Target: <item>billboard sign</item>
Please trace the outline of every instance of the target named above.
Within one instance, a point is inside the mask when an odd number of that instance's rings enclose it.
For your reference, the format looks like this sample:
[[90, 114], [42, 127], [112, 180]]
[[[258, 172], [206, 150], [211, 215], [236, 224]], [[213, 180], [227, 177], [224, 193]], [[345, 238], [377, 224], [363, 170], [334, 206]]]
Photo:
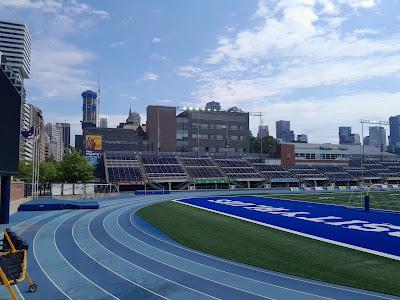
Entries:
[[85, 138], [85, 150], [94, 151], [101, 151], [102, 149], [102, 136], [98, 135], [86, 135]]
[[0, 101], [2, 105], [2, 109], [0, 111], [0, 139], [2, 142], [0, 149], [0, 175], [14, 175], [18, 173], [19, 157], [20, 127], [21, 99], [20, 95], [4, 71], [0, 67]]

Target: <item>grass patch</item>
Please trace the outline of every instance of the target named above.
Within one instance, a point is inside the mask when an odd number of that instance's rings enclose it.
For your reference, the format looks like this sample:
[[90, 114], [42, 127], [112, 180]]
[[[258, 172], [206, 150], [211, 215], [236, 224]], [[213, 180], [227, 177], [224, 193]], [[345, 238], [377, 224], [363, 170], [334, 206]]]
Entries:
[[173, 202], [165, 202], [143, 208], [137, 213], [143, 218], [157, 227], [178, 242], [188, 247], [217, 256], [263, 268], [317, 280], [396, 295], [400, 295], [400, 262], [366, 253], [303, 237], [244, 221], [195, 208]]

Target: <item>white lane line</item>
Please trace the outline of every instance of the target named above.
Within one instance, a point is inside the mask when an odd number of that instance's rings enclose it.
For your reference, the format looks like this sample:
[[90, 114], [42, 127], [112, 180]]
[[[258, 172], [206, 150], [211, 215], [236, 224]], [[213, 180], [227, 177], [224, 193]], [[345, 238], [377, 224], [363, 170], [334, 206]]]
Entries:
[[[324, 287], [332, 289], [342, 290], [348, 292], [377, 297], [384, 299], [393, 299], [377, 294], [370, 294], [361, 290], [357, 289], [351, 289], [330, 284], [325, 284], [295, 277], [290, 276], [280, 273], [271, 272], [267, 270], [258, 268], [256, 269], [249, 266], [224, 259], [222, 259], [216, 256], [211, 256], [205, 253], [199, 251], [195, 251], [189, 248], [187, 248], [178, 244], [175, 244], [165, 240], [161, 239], [154, 235], [143, 230], [138, 226], [135, 225], [130, 218], [130, 223], [138, 229], [149, 236], [178, 248], [194, 253], [198, 255], [217, 260], [225, 263], [234, 265], [254, 271], [263, 273], [274, 276], [280, 277], [291, 280]], [[171, 201], [177, 200], [181, 200], [179, 199], [175, 199]]]
[[[94, 261], [108, 270], [116, 275], [133, 284], [151, 293], [164, 299], [169, 299], [155, 292], [150, 290], [143, 286], [142, 286], [135, 282], [130, 280], [129, 279], [122, 276], [111, 269], [94, 258], [85, 251], [79, 244], [75, 238], [74, 234], [75, 228], [75, 226], [80, 219], [79, 218], [74, 224], [72, 228], [72, 234], [75, 244], [89, 257]], [[91, 222], [93, 218], [105, 212], [115, 208], [115, 206], [112, 207], [104, 210], [99, 213], [98, 211], [97, 214], [93, 214], [93, 216], [91, 216], [89, 224], [87, 225], [87, 229], [93, 239], [94, 239], [90, 231], [89, 227]], [[102, 245], [97, 242], [97, 239], [96, 242], [100, 245]]]
[[[151, 247], [179, 258], [190, 262], [194, 264], [198, 265], [215, 270], [218, 272], [222, 272], [228, 274], [232, 276], [241, 278], [258, 283], [260, 283], [264, 285], [271, 286], [280, 289], [287, 290], [293, 292], [323, 299], [334, 299], [332, 298], [326, 297], [306, 292], [289, 288], [283, 286], [277, 285], [270, 283], [247, 277], [234, 273], [207, 265], [179, 256], [176, 255], [167, 251], [155, 247], [145, 242], [140, 240], [142, 244], [143, 243]], [[129, 218], [132, 225], [139, 230], [139, 231], [144, 231], [142, 230], [132, 222], [131, 218]], [[130, 216], [140, 209], [140, 207], [134, 210]], [[127, 232], [122, 228], [118, 226], [123, 230], [129, 235], [133, 237], [132, 235]], [[119, 219], [121, 215], [117, 218]]]
[[[33, 242], [33, 253], [36, 261], [42, 271], [52, 284], [68, 299], [72, 299], [71, 300], [73, 299], [67, 295], [52, 279], [47, 273], [42, 266], [36, 254], [36, 249], [35, 244], [36, 246], [36, 239], [38, 235], [38, 231], [35, 235]], [[39, 230], [40, 231], [43, 227]]]
[[[82, 276], [82, 279], [85, 279], [98, 288], [110, 296], [111, 298], [118, 299], [118, 298], [106, 291], [86, 277], [72, 266], [65, 258], [60, 252], [55, 241], [55, 234], [57, 231], [60, 225], [69, 219], [80, 213], [80, 211], [72, 211], [74, 212], [69, 212], [66, 214], [64, 214], [57, 218], [52, 220], [53, 223], [55, 220], [60, 221], [56, 219], [62, 218], [62, 222], [60, 222], [52, 233], [53, 237], [53, 245], [60, 258], [66, 262], [71, 268], [71, 269], [75, 271], [81, 276]], [[38, 263], [38, 264], [44, 273], [55, 286], [69, 299], [73, 299], [63, 291], [54, 281], [44, 269], [37, 256], [36, 251], [36, 247], [35, 246], [37, 242], [36, 239], [37, 237], [46, 226], [43, 226], [35, 236], [34, 241], [34, 251], [35, 257]]]
[[[24, 231], [43, 220], [54, 215], [56, 215], [60, 213], [61, 212], [48, 212], [50, 213], [41, 214], [30, 218], [25, 220], [20, 223], [16, 223], [10, 226], [11, 230], [16, 232], [16, 234], [21, 235]], [[13, 287], [16, 291], [22, 300], [26, 300], [25, 299], [20, 290], [18, 286], [19, 285], [13, 285]], [[0, 233], [0, 238], [2, 238], [4, 233]]]
[[[136, 268], [160, 278], [166, 281], [182, 287], [184, 288], [214, 299], [219, 299], [212, 296], [193, 289], [191, 288], [163, 277], [159, 275], [141, 267], [127, 260], [113, 252], [98, 242], [91, 233], [90, 226], [94, 218], [98, 216], [100, 214], [93, 214], [90, 219], [87, 226], [88, 227], [87, 229], [90, 236], [94, 241], [96, 243], [102, 248], [110, 254]], [[165, 297], [149, 290], [143, 286], [138, 284], [139, 283], [134, 282], [123, 276], [115, 272], [95, 259], [84, 251], [79, 244], [74, 238], [75, 241], [80, 248], [90, 257], [97, 262], [117, 275], [136, 285], [164, 298], [166, 298]], [[76, 224], [75, 222], [74, 226], [74, 228]], [[74, 233], [74, 229], [73, 227], [73, 231]]]
[[[136, 250], [133, 248], [123, 243], [115, 238], [114, 239], [115, 231], [114, 234], [109, 231], [105, 225], [105, 220], [112, 214], [116, 212], [114, 211], [105, 218], [104, 217], [103, 223], [103, 227], [110, 237], [120, 244], [137, 253], [146, 257], [150, 259], [158, 262], [161, 264], [166, 265], [172, 268], [191, 275], [195, 277], [201, 278], [207, 281], [213, 282], [217, 284], [218, 285], [225, 286], [231, 289], [241, 291], [245, 293], [260, 297], [267, 299], [275, 299], [270, 297], [261, 295], [235, 287], [204, 277], [197, 274], [192, 273], [188, 271], [169, 264], [165, 262], [163, 262], [155, 258], [151, 257], [147, 255], [143, 252]], [[116, 224], [120, 229], [124, 234], [126, 232], [119, 226], [118, 221]], [[143, 243], [135, 238], [133, 238], [141, 243]], [[133, 236], [127, 235], [131, 238]]]

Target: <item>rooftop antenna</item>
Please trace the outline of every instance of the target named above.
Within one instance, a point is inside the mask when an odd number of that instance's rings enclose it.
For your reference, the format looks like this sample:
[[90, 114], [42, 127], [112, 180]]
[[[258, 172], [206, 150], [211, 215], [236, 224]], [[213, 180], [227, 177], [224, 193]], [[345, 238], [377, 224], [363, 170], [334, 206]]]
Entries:
[[100, 87], [100, 76], [98, 71], [98, 82], [97, 99], [97, 121], [96, 119], [97, 127], [101, 126], [100, 125], [99, 119], [100, 115], [100, 90], [101, 92]]

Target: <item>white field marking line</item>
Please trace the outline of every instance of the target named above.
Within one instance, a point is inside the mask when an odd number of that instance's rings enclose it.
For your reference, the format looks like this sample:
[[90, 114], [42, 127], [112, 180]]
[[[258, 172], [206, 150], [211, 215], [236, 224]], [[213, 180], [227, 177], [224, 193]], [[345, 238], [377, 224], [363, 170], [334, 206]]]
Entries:
[[[74, 235], [75, 225], [78, 223], [76, 222], [75, 222], [72, 228], [72, 235], [75, 243], [81, 250], [82, 251], [95, 262], [102, 266], [119, 277], [139, 287], [140, 288], [149, 292], [164, 299], [168, 299], [168, 298], [146, 288], [147, 287], [142, 286], [135, 282], [128, 279], [117, 273], [103, 264], [98, 261], [86, 252], [79, 244], [76, 240]], [[91, 219], [93, 218], [92, 216]]]
[[58, 224], [53, 233], [53, 240], [55, 248], [57, 251], [59, 255], [68, 265], [85, 279], [113, 298], [115, 299], [119, 299], [95, 283], [85, 276], [69, 263], [69, 261], [63, 256], [61, 252], [60, 252], [55, 239], [56, 234], [60, 226], [70, 219], [74, 217], [80, 213], [79, 209], [78, 212], [76, 212], [71, 216], [63, 221], [63, 222]]
[[347, 244], [340, 242], [334, 241], [327, 239], [318, 237], [303, 233], [288, 229], [256, 221], [233, 215], [201, 207], [186, 203], [182, 202], [176, 202], [186, 205], [194, 207], [230, 217], [253, 223], [267, 227], [287, 232], [298, 235], [325, 242], [337, 245], [342, 246], [356, 250], [373, 254], [380, 256], [382, 256], [396, 260], [400, 261], [400, 257], [384, 253], [377, 251], [364, 248]]
[[[265, 196], [252, 196], [255, 197], [264, 198], [269, 199], [284, 200], [296, 202], [300, 202], [314, 204], [324, 205], [328, 206], [343, 207], [348, 208], [348, 206], [344, 205], [326, 203], [316, 202], [301, 200], [294, 199], [278, 198], [271, 197]], [[371, 210], [375, 211], [376, 210], [380, 212], [385, 212], [389, 214], [399, 214], [400, 212], [398, 211], [381, 209], [373, 208]], [[351, 207], [353, 208], [362, 209], [362, 206], [358, 207], [354, 206]], [[228, 196], [231, 197], [242, 197], [240, 196]], [[179, 199], [177, 200], [181, 200], [183, 199]], [[174, 200], [173, 200], [171, 201], [176, 201]]]
[[[123, 245], [129, 249], [150, 259], [158, 262], [161, 264], [166, 265], [174, 269], [179, 270], [184, 273], [190, 274], [194, 277], [196, 277], [204, 279], [204, 280], [216, 283], [218, 285], [226, 286], [227, 287], [234, 290], [238, 290], [248, 294], [250, 294], [264, 298], [269, 299], [275, 299], [266, 296], [260, 295], [234, 287], [225, 284], [206, 278], [199, 275], [194, 274], [190, 272], [173, 266], [146, 255], [145, 254], [134, 249], [128, 246], [123, 244], [114, 238], [104, 225], [105, 218], [104, 217], [103, 223], [103, 227], [108, 234], [117, 242]], [[126, 233], [120, 226], [117, 221], [117, 226], [124, 232]], [[141, 243], [146, 244], [135, 238], [133, 238]]]
[[[256, 279], [250, 278], [234, 273], [224, 270], [219, 269], [208, 265], [205, 265], [196, 261], [193, 261], [189, 259], [179, 256], [176, 255], [166, 251], [159, 248], [157, 248], [141, 240], [139, 241], [149, 246], [169, 254], [173, 256], [178, 257], [184, 260], [191, 262], [191, 263], [203, 266], [207, 268], [213, 269], [218, 271], [221, 272], [232, 275], [236, 277], [243, 278], [250, 281], [258, 282], [264, 285], [268, 286], [272, 286], [281, 289], [312, 296], [324, 299], [334, 299], [310, 293], [298, 290], [296, 290], [282, 286], [262, 281]], [[134, 210], [129, 216], [130, 222], [135, 228], [147, 235], [149, 235], [133, 223], [131, 217], [134, 214], [141, 208], [139, 207]], [[123, 229], [119, 226], [122, 230], [123, 230], [129, 235], [136, 239], [137, 239]], [[178, 247], [184, 250], [187, 250], [183, 247]], [[167, 243], [171, 245], [173, 245], [172, 243], [166, 242]], [[158, 240], [163, 241], [163, 240], [157, 238]], [[208, 257], [208, 256], [203, 254], [203, 256]], [[189, 251], [195, 253], [197, 253], [194, 251]], [[122, 214], [117, 218], [119, 219]]]
[[[212, 256], [205, 253], [199, 251], [195, 251], [189, 248], [163, 240], [154, 235], [143, 230], [135, 225], [134, 226], [147, 235], [161, 241], [169, 244], [173, 246], [196, 254], [202, 256], [223, 262], [227, 264], [231, 264], [234, 265], [254, 271], [267, 274], [268, 275], [280, 277], [291, 280], [296, 281], [303, 282], [312, 285], [322, 286], [327, 288], [334, 289], [342, 290], [347, 292], [358, 293], [367, 295], [372, 296], [376, 296], [373, 294], [369, 294], [362, 292], [355, 288], [354, 289], [346, 289], [344, 286], [343, 288], [337, 285], [327, 283], [323, 284], [316, 281], [308, 280], [293, 276], [293, 277], [285, 275], [286, 274], [275, 272], [269, 272], [268, 270], [257, 268], [253, 268], [249, 266], [225, 259], [222, 259], [216, 256]], [[131, 219], [130, 222], [133, 224]]]
[[[113, 252], [97, 241], [92, 234], [90, 229], [90, 225], [94, 218], [98, 216], [99, 215], [93, 215], [90, 219], [89, 223], [88, 224], [88, 231], [90, 235], [90, 236], [97, 244], [103, 248], [108, 252], [119, 259], [120, 259], [135, 267], [155, 276], [160, 278], [164, 280], [179, 286], [181, 286], [187, 289], [214, 299], [219, 299], [212, 296], [196, 290], [181, 284], [173, 281], [166, 278], [141, 267], [127, 260]], [[115, 273], [114, 271], [110, 270], [111, 271], [121, 277], [141, 287], [143, 287], [138, 284], [133, 282], [119, 274]], [[108, 267], [104, 266], [104, 267], [108, 269]], [[79, 245], [78, 243], [77, 243], [80, 248], [82, 249]], [[97, 262], [100, 264], [102, 263]], [[145, 287], [142, 288], [146, 289]], [[75, 228], [75, 223], [74, 226]]]
[[[388, 298], [379, 294], [371, 293], [369, 293], [360, 289], [355, 288], [351, 289], [337, 285], [330, 284], [328, 283], [324, 284], [316, 282], [310, 282], [310, 281], [297, 278], [295, 278], [281, 274], [277, 274], [260, 269], [256, 270], [265, 273], [283, 277], [298, 281], [317, 285], [336, 289], [355, 293], [365, 295], [377, 297], [384, 299], [391, 299], [393, 298]], [[183, 204], [197, 208], [202, 209], [204, 208], [202, 208], [181, 202], [178, 202], [174, 200], [171, 201], [176, 202], [182, 204]], [[252, 270], [254, 270], [253, 268], [241, 265], [234, 262], [231, 263], [234, 264], [248, 268]], [[218, 212], [211, 210], [207, 209], [203, 209], [214, 213], [218, 213]], [[232, 217], [232, 216], [226, 214], [226, 217], [227, 216]], [[247, 219], [243, 219], [244, 221], [248, 221]], [[224, 212], [220, 214], [225, 215]], [[219, 259], [219, 260], [224, 261], [226, 260]], [[277, 230], [281, 230], [278, 227]], [[261, 225], [263, 224], [258, 224]]]
[[[300, 202], [314, 204], [324, 205], [329, 206], [342, 207], [348, 208], [348, 206], [344, 205], [325, 203], [308, 201], [302, 200], [292, 199], [278, 198], [263, 196], [260, 197], [256, 196], [252, 196], [254, 197], [270, 199], [283, 200], [291, 201], [296, 202]], [[394, 214], [398, 215], [400, 212], [400, 211], [396, 211], [390, 210], [380, 209], [374, 208], [370, 210], [376, 210], [380, 212], [385, 212], [389, 214]], [[361, 206], [359, 207], [351, 206], [358, 209], [363, 209], [363, 207]], [[242, 197], [240, 196], [228, 196], [231, 197]], [[177, 200], [181, 200], [183, 199], [179, 199]], [[383, 202], [386, 203], [386, 201]], [[174, 201], [176, 200], [171, 200]]]

